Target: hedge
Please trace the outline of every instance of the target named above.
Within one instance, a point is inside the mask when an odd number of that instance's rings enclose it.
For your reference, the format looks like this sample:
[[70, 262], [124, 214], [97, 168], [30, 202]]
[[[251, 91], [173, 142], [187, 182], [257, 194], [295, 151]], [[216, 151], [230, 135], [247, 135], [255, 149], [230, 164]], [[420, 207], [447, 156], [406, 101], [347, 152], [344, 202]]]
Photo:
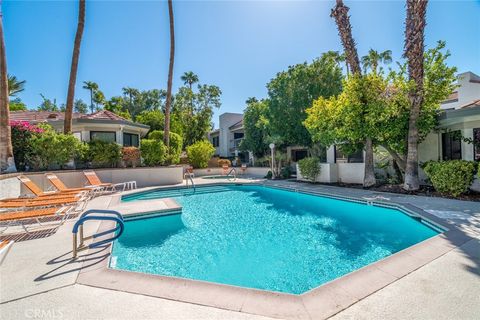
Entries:
[[213, 155], [215, 151], [215, 149], [211, 143], [205, 140], [206, 141], [200, 141], [186, 148], [188, 159], [191, 165], [195, 168], [205, 168], [208, 166], [208, 162]]
[[310, 182], [315, 182], [318, 176], [321, 172], [320, 162], [318, 158], [310, 157], [309, 157], [298, 161], [298, 163], [301, 175], [308, 180], [312, 181]]
[[473, 182], [475, 174], [477, 170], [477, 163], [472, 161], [458, 160], [452, 160], [450, 161], [430, 161], [424, 164], [423, 168], [426, 174], [432, 183], [433, 187], [440, 193], [455, 196], [455, 197], [466, 192]]

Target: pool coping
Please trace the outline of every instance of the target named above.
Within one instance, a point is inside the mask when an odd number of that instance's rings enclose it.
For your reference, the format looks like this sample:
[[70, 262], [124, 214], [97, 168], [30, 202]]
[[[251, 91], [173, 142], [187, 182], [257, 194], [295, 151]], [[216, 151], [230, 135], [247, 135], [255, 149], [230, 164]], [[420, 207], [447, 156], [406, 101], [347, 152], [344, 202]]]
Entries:
[[[462, 245], [472, 239], [453, 225], [446, 224], [445, 221], [411, 204], [366, 200], [361, 198], [332, 195], [300, 187], [291, 188], [278, 185], [262, 184], [271, 187], [322, 196], [398, 209], [409, 215], [417, 216], [426, 221], [445, 230], [444, 232], [324, 284], [298, 295], [247, 288], [211, 282], [113, 269], [109, 268], [110, 259], [104, 259], [96, 265], [87, 266], [88, 262], [84, 263], [77, 279], [77, 283], [104, 288], [134, 293], [235, 311], [285, 319], [325, 319], [345, 309], [355, 303]], [[105, 221], [100, 224], [98, 233], [112, 228], [114, 223], [109, 221]], [[207, 185], [215, 185], [236, 184], [222, 182]], [[108, 244], [106, 249], [110, 254], [112, 246]], [[171, 214], [173, 210], [167, 210], [163, 214]], [[241, 183], [261, 185], [257, 183]]]

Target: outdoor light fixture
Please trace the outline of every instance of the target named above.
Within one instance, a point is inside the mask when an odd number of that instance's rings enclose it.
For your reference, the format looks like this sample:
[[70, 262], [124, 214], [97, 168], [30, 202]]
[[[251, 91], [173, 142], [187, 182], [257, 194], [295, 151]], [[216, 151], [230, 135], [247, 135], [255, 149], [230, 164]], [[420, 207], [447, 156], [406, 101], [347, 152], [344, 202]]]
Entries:
[[271, 165], [272, 179], [276, 178], [275, 177], [274, 172], [274, 151], [275, 145], [274, 143], [270, 143], [269, 146], [271, 150]]

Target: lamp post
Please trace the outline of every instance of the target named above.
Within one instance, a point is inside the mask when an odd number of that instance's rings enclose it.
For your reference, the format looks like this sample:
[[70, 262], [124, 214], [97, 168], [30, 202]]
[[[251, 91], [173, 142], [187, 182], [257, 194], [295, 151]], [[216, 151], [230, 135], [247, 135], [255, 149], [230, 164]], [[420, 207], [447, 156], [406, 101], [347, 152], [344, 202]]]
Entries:
[[271, 150], [271, 165], [272, 179], [276, 178], [275, 177], [274, 170], [274, 151], [275, 145], [274, 143], [270, 143], [269, 146]]

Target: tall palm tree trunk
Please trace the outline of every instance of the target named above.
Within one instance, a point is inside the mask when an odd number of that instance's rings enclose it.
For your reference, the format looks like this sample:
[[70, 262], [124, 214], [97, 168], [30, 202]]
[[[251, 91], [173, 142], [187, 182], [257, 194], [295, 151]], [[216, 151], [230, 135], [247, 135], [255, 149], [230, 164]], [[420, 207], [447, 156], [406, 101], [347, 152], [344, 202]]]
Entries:
[[13, 150], [11, 136], [11, 130], [10, 123], [8, 85], [8, 81], [5, 46], [3, 31], [3, 13], [0, 7], [0, 172], [16, 172], [15, 162], [13, 156]]
[[85, 0], [79, 0], [79, 12], [77, 29], [74, 44], [71, 66], [69, 82], [66, 105], [65, 113], [64, 126], [64, 133], [70, 133], [72, 130], [72, 119], [74, 99], [76, 79], [77, 75], [78, 63], [79, 58], [81, 41], [83, 33], [85, 21]]
[[170, 120], [170, 115], [172, 96], [172, 83], [173, 75], [174, 59], [175, 45], [174, 30], [174, 26], [173, 5], [172, 0], [168, 0], [168, 4], [170, 25], [170, 54], [169, 69], [167, 87], [167, 92], [165, 110], [164, 140], [166, 146], [169, 147]]
[[[353, 75], [361, 75], [361, 70], [360, 63], [354, 39], [353, 39], [351, 27], [348, 14], [349, 8], [344, 5], [342, 0], [336, 0], [336, 6], [331, 10], [331, 15], [335, 20], [345, 53], [347, 63]], [[363, 182], [364, 187], [370, 187], [376, 184], [374, 172], [373, 143], [371, 138], [367, 137], [365, 141], [365, 159], [364, 184]]]
[[418, 147], [419, 133], [417, 123], [423, 102], [424, 55], [424, 31], [426, 23], [426, 14], [427, 0], [407, 0], [407, 8], [405, 38], [405, 55], [408, 61], [408, 69], [409, 79], [414, 81], [415, 87], [410, 91], [409, 96], [411, 104], [408, 135], [408, 146], [405, 175], [405, 179], [403, 188], [410, 191], [419, 190], [418, 163]]

